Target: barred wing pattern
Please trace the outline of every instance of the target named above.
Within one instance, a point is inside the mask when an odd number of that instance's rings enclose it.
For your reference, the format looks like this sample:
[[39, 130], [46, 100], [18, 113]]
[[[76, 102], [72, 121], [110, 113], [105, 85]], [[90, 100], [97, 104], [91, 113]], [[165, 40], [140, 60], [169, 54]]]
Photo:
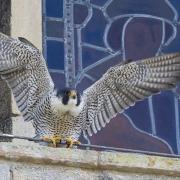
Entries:
[[[53, 91], [54, 85], [52, 80], [47, 69], [45, 61], [42, 56], [38, 49], [33, 46], [27, 40], [19, 39], [21, 40], [11, 38], [0, 33], [0, 76], [5, 79], [12, 90], [17, 103], [18, 107], [22, 114], [24, 118], [24, 120], [28, 121], [34, 119], [35, 119], [35, 115], [38, 110], [41, 106], [39, 105], [43, 102], [44, 103], [48, 103], [47, 99]], [[42, 117], [38, 117], [39, 121]], [[47, 106], [46, 104], [43, 106]]]
[[173, 88], [180, 79], [180, 53], [176, 53], [172, 54], [168, 54], [168, 55], [151, 58], [146, 59], [141, 61], [133, 62], [122, 65], [117, 65], [109, 69], [105, 75], [99, 80], [94, 84], [84, 91], [83, 95], [86, 100], [86, 121], [85, 130], [90, 136], [95, 133], [107, 124], [118, 112], [122, 112], [129, 107], [134, 105], [136, 102], [161, 91]]

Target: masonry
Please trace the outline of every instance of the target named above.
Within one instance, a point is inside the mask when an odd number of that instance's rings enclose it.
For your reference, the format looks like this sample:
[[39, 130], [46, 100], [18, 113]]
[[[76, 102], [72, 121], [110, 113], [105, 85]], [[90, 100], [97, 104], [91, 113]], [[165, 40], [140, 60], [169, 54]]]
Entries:
[[37, 145], [16, 145], [12, 143], [1, 143], [0, 150], [0, 168], [1, 180], [36, 180], [45, 179], [49, 180], [66, 179], [85, 180], [83, 179], [96, 180], [119, 180], [157, 180], [180, 180], [180, 159], [173, 158], [152, 156], [137, 154], [133, 154], [114, 152], [101, 152], [89, 150], [68, 149], [64, 148], [57, 148], [45, 147]]
[[[25, 0], [0, 0], [0, 32], [3, 32], [5, 34], [10, 35], [15, 38], [20, 37], [24, 37], [28, 39], [40, 49], [42, 49], [42, 17], [41, 4], [41, 0], [36, 0], [33, 4], [31, 0]], [[31, 123], [27, 123], [23, 122], [22, 118], [18, 110], [11, 91], [5, 82], [0, 78], [0, 132], [7, 133], [11, 134], [11, 133], [15, 134], [26, 135], [33, 135], [33, 129]], [[0, 141], [10, 141], [10, 139], [4, 138], [0, 138]], [[31, 18], [35, 16], [37, 18]]]
[[[11, 92], [9, 88], [5, 82], [1, 79], [0, 80], [0, 117], [0, 131], [6, 133], [12, 133], [12, 123], [11, 114], [12, 110], [11, 105]], [[0, 0], [0, 32], [2, 32], [8, 35], [10, 35], [10, 26], [11, 8], [11, 1], [9, 0], [3, 1], [5, 0]], [[0, 141], [7, 141], [7, 139], [1, 138], [0, 137]]]

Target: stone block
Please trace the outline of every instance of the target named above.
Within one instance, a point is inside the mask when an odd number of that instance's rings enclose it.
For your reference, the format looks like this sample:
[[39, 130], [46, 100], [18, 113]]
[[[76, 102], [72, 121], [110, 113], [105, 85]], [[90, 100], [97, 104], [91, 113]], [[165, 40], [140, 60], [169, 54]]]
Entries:
[[11, 171], [9, 166], [5, 164], [0, 164], [0, 180], [11, 180]]
[[[10, 175], [7, 175], [7, 177], [11, 176], [16, 180], [27, 180], [29, 179], [34, 180], [45, 179], [49, 180], [68, 179], [82, 180], [86, 179], [109, 180], [132, 180], [172, 180], [180, 180], [180, 159], [176, 158], [153, 156], [138, 154], [127, 153], [111, 152], [99, 152], [91, 150], [68, 149], [64, 148], [56, 148], [41, 146], [37, 144], [21, 145], [6, 143], [0, 143], [0, 165], [2, 165], [3, 173], [7, 174], [9, 169]], [[7, 165], [4, 169], [4, 164]]]

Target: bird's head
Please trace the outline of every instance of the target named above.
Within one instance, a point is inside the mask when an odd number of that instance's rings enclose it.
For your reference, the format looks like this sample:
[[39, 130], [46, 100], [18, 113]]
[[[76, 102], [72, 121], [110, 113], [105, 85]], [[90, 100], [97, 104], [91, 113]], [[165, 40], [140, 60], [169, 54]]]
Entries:
[[81, 102], [81, 97], [78, 91], [74, 89], [66, 88], [63, 89], [58, 91], [57, 94], [58, 99], [60, 99], [60, 101], [61, 101], [63, 105], [68, 106], [79, 106]]

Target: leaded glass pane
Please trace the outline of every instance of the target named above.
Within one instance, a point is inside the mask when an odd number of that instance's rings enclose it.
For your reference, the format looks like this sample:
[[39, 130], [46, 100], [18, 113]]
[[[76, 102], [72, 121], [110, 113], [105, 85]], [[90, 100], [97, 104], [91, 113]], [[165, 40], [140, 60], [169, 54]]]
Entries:
[[[44, 23], [44, 37], [44, 54], [47, 59], [51, 74], [56, 85], [59, 89], [65, 86], [71, 86], [75, 87], [81, 92], [100, 78], [106, 71], [110, 67], [119, 63], [127, 59], [137, 60], [162, 54], [167, 53], [180, 51], [180, 22], [179, 18], [180, 6], [179, 0], [160, 0], [156, 1], [148, 0], [96, 0], [57, 0], [53, 1], [47, 0], [43, 0], [44, 6]], [[180, 154], [180, 108], [179, 99], [180, 87], [173, 91], [167, 91], [149, 98], [138, 103], [113, 119], [108, 125], [97, 134], [88, 138], [90, 143], [108, 146], [111, 146], [156, 152], [175, 154]], [[81, 140], [87, 144], [87, 140], [82, 136]]]

